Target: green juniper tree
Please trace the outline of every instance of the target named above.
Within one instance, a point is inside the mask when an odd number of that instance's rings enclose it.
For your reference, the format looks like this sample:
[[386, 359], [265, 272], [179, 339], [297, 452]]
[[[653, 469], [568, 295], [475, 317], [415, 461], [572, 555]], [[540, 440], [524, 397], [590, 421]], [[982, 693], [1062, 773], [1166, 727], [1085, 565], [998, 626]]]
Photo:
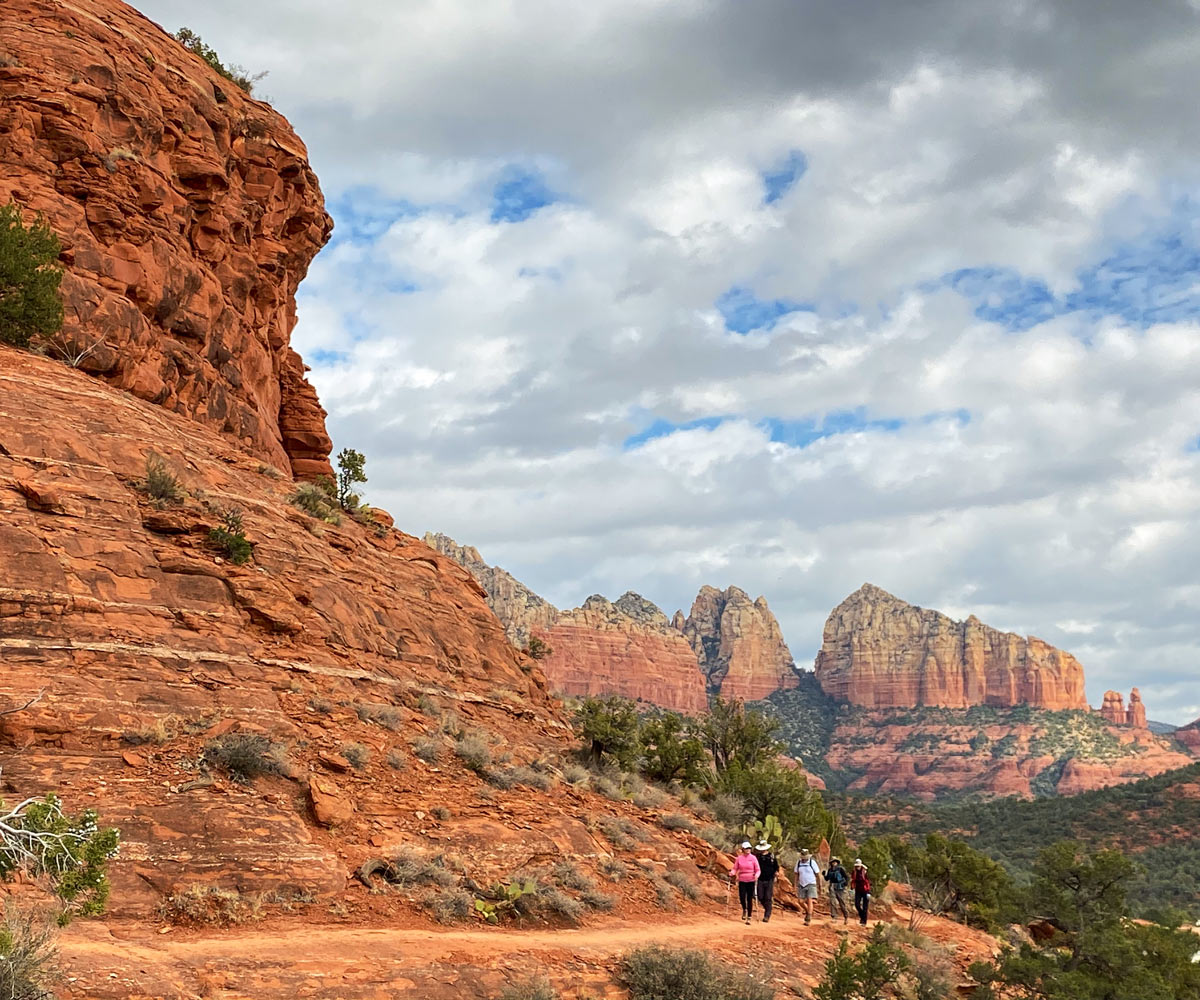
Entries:
[[339, 504], [344, 510], [353, 510], [359, 506], [361, 498], [355, 491], [355, 485], [368, 482], [365, 472], [365, 456], [356, 450], [347, 448], [340, 451], [336, 459], [338, 468], [336, 488], [336, 497]]
[[56, 263], [62, 245], [40, 213], [28, 227], [24, 224], [20, 207], [11, 203], [0, 207], [0, 341], [21, 348], [28, 347], [33, 337], [54, 335], [63, 325], [63, 309], [59, 288], [63, 273]]

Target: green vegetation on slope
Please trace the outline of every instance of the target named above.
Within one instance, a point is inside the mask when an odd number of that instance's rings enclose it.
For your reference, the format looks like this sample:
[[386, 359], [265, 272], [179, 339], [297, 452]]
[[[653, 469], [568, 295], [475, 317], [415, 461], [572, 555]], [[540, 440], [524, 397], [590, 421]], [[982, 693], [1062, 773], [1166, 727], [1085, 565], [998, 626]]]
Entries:
[[1181, 909], [1200, 919], [1200, 841], [1194, 834], [1200, 827], [1200, 763], [1162, 775], [1071, 797], [1027, 801], [1011, 799], [930, 806], [848, 797], [830, 805], [842, 812], [844, 823], [861, 837], [883, 835], [922, 836], [931, 832], [944, 832], [963, 837], [972, 846], [1005, 865], [1019, 882], [1028, 882], [1040, 851], [1056, 841], [1069, 838], [1092, 850], [1111, 847], [1128, 855], [1139, 867], [1130, 884], [1130, 910], [1137, 915], [1151, 915], [1170, 905]]

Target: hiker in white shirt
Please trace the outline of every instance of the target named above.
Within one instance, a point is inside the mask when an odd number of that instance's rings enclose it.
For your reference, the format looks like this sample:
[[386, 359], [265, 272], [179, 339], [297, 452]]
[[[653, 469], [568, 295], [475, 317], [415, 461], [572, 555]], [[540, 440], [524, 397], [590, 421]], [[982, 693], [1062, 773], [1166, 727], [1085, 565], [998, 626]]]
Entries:
[[805, 915], [804, 924], [811, 924], [815, 901], [818, 897], [821, 877], [820, 866], [808, 849], [802, 849], [795, 867], [795, 871], [797, 895], [804, 908]]

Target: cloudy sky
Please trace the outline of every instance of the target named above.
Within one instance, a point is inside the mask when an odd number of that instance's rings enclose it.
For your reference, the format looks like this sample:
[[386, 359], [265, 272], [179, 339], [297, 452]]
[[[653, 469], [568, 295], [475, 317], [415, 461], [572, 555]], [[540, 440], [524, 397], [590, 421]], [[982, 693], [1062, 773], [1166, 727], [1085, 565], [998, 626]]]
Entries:
[[1200, 40], [1199, 0], [819, 3], [800, 0], [363, 0], [333, 5], [324, 0], [141, 0], [141, 9], [169, 29], [188, 24], [232, 62], [270, 73], [260, 87], [307, 141], [338, 229], [303, 285], [296, 344], [309, 361], [337, 443], [368, 455], [368, 500], [391, 511], [405, 531], [445, 530], [561, 606], [634, 588], [672, 612], [707, 582], [767, 595], [799, 663], [811, 663], [828, 610], [866, 579], [916, 603], [1049, 639], [1085, 662], [1093, 704], [1107, 688], [1140, 685], [1152, 717], [1181, 723], [1200, 715]]

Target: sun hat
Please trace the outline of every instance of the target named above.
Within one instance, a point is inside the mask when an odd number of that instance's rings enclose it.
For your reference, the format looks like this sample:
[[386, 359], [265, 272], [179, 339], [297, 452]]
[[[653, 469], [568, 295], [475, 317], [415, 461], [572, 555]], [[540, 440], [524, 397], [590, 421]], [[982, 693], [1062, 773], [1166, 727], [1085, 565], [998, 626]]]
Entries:
[[743, 841], [740, 846], [743, 849], [750, 849], [752, 845], [749, 841]]
[[770, 851], [771, 846], [767, 841], [762, 841], [753, 848], [757, 851]]
[[803, 848], [800, 852], [802, 857], [807, 857], [811, 856], [811, 851], [807, 848]]
[[865, 866], [861, 858], [856, 858], [854, 862], [854, 866], [861, 866], [865, 867]]
[[835, 856], [830, 859], [830, 863], [840, 863], [840, 858], [839, 858]]

